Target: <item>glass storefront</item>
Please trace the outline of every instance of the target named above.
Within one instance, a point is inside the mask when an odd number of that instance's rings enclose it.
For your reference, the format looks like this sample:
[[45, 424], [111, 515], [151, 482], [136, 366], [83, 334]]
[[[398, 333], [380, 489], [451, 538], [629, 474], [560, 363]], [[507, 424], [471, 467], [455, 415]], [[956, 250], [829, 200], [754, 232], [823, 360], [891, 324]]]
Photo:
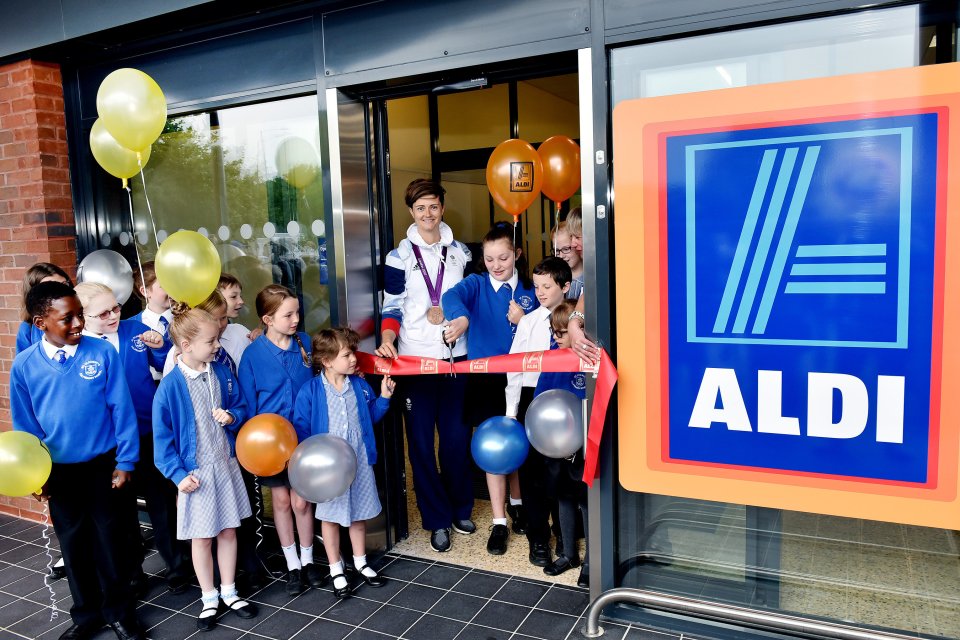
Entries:
[[[321, 175], [317, 98], [312, 95], [170, 118], [144, 170], [145, 190], [138, 179], [132, 180], [137, 245], [142, 261], [153, 260], [157, 247], [148, 215], [147, 198], [153, 212], [158, 242], [179, 229], [194, 230], [211, 239], [220, 254], [223, 270], [241, 279], [246, 305], [237, 321], [250, 328], [259, 326], [254, 301], [257, 294], [267, 284], [280, 283], [300, 295], [302, 328], [311, 334], [330, 325], [330, 304], [323, 195]], [[124, 233], [118, 239], [121, 246], [129, 245], [130, 238]], [[110, 237], [101, 240], [109, 246]]]
[[[616, 506], [616, 586], [642, 588], [861, 625], [893, 629], [927, 636], [956, 637], [960, 634], [960, 535], [954, 531], [631, 492], [618, 487]], [[927, 51], [935, 45], [933, 28], [921, 26], [919, 6], [908, 6], [618, 48], [610, 51], [612, 108], [624, 100], [911, 67], [933, 60]]]

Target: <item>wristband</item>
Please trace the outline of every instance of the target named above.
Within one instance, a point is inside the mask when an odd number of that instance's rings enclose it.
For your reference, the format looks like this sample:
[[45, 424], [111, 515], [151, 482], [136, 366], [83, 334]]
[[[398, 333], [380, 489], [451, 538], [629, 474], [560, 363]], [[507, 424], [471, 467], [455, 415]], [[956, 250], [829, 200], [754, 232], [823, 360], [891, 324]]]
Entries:
[[568, 323], [575, 318], [578, 318], [580, 321], [581, 328], [585, 326], [585, 316], [583, 312], [576, 310], [570, 313], [568, 320]]

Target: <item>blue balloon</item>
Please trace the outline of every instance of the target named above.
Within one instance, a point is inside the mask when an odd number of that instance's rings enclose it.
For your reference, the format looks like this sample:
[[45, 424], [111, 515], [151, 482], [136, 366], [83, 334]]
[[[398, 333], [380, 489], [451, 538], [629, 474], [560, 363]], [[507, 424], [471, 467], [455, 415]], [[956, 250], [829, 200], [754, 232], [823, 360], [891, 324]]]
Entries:
[[473, 457], [479, 467], [488, 473], [502, 475], [508, 474], [518, 469], [526, 459], [529, 449], [529, 443], [523, 427], [517, 420], [502, 416], [488, 418], [475, 431], [472, 438], [471, 449]]

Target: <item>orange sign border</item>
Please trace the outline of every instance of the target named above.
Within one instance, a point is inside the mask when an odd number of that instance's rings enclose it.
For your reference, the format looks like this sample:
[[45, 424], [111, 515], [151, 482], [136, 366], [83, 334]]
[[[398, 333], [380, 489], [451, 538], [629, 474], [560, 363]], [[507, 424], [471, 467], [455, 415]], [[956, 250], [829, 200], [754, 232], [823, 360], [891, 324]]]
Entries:
[[960, 62], [899, 70], [626, 101], [618, 104], [613, 113], [617, 306], [619, 390], [619, 482], [628, 490], [960, 530], [960, 300], [960, 237], [956, 229], [957, 181], [956, 163], [960, 161], [960, 132], [953, 122], [942, 123], [947, 146], [938, 154], [946, 166], [938, 168], [936, 264], [939, 270], [933, 298], [942, 320], [942, 331], [933, 330], [932, 357], [932, 384], [939, 378], [941, 387], [932, 389], [931, 432], [940, 434], [930, 448], [932, 476], [925, 486], [769, 470], [693, 464], [666, 460], [661, 426], [667, 390], [661, 368], [662, 312], [667, 301], [660, 258], [667, 251], [665, 234], [661, 235], [663, 207], [661, 137], [694, 131], [775, 126], [779, 124], [868, 117], [906, 111], [937, 110], [943, 114], [960, 113]]

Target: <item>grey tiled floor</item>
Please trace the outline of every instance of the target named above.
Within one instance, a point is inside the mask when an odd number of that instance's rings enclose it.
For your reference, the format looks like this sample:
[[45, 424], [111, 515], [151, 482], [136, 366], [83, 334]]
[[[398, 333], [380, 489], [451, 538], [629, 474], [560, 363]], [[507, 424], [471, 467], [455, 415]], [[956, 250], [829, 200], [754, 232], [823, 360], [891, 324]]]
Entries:
[[[354, 580], [352, 598], [337, 600], [330, 589], [309, 590], [295, 597], [286, 595], [282, 581], [271, 580], [266, 587], [248, 596], [261, 610], [256, 618], [244, 621], [229, 613], [223, 614], [215, 631], [202, 634], [195, 629], [195, 616], [199, 610], [199, 588], [194, 586], [183, 595], [173, 595], [166, 591], [162, 561], [152, 550], [143, 565], [150, 578], [149, 589], [137, 608], [140, 619], [151, 640], [211, 640], [260, 639], [387, 640], [394, 638], [412, 640], [556, 640], [579, 639], [589, 598], [586, 590], [389, 553], [377, 561], [380, 572], [389, 578], [385, 586], [376, 590]], [[57, 638], [70, 623], [68, 611], [71, 600], [65, 579], [50, 583], [59, 613], [51, 620], [51, 594], [43, 580], [48, 562], [41, 525], [0, 515], [0, 640], [27, 638]], [[680, 636], [658, 633], [630, 626], [604, 622], [604, 640], [680, 640]], [[94, 640], [113, 640], [112, 631], [104, 628]], [[50, 541], [54, 556], [58, 555], [54, 537]]]

